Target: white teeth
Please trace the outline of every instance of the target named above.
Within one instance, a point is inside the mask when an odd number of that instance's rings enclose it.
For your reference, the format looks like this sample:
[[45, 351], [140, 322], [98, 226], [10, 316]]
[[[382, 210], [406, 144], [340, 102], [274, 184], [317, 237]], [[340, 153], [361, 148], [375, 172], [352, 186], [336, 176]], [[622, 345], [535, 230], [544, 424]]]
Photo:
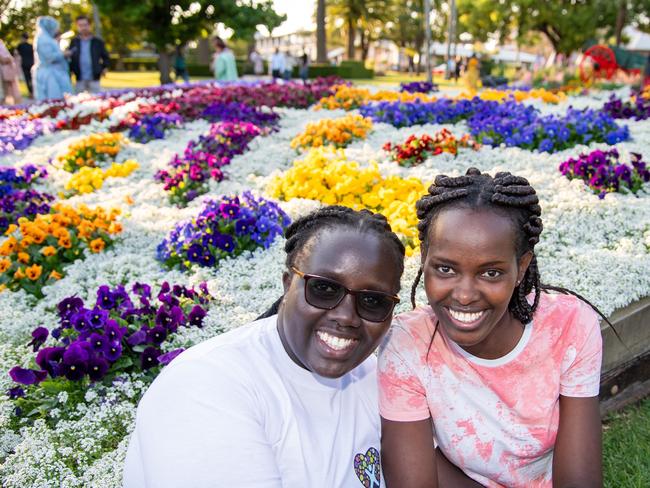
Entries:
[[466, 323], [471, 323], [479, 319], [483, 314], [483, 312], [469, 313], [462, 312], [456, 311], [452, 309], [448, 309], [451, 316], [456, 320]]
[[343, 350], [349, 348], [352, 344], [356, 342], [356, 339], [347, 339], [335, 336], [322, 331], [318, 331], [317, 334], [320, 339], [327, 344], [330, 348], [338, 351]]

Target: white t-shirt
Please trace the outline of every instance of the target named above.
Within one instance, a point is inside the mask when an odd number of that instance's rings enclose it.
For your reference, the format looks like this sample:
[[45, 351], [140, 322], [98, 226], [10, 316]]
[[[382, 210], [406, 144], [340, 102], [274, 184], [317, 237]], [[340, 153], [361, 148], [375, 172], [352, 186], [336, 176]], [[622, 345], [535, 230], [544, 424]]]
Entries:
[[124, 471], [124, 487], [173, 487], [267, 487], [280, 488], [339, 487], [379, 488], [384, 486], [379, 463], [380, 432], [376, 378], [376, 360], [373, 356], [341, 378], [331, 379], [320, 377], [296, 365], [285, 352], [277, 332], [276, 315], [244, 326], [204, 342], [183, 353], [161, 372], [144, 396], [138, 408], [135, 430], [131, 438]]

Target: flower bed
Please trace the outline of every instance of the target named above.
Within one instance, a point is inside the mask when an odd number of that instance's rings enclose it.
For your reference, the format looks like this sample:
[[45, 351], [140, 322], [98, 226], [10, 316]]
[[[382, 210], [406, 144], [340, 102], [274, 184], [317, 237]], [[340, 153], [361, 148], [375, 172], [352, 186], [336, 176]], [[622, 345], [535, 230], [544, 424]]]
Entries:
[[400, 83], [400, 92], [417, 93], [428, 93], [433, 92], [439, 90], [437, 85], [433, 83], [429, 82], [422, 82], [414, 81], [416, 82], [404, 83]]
[[108, 178], [126, 177], [139, 168], [139, 164], [133, 160], [127, 160], [123, 163], [113, 163], [106, 169], [87, 167], [83, 167], [77, 172], [72, 175], [65, 185], [65, 190], [69, 190], [69, 195], [90, 193], [103, 187], [104, 181]]
[[157, 251], [158, 259], [171, 268], [189, 269], [193, 265], [208, 267], [213, 267], [226, 257], [237, 256], [247, 251], [252, 251], [258, 248], [268, 248], [276, 237], [280, 235], [291, 221], [275, 202], [253, 196], [249, 191], [240, 196], [225, 196], [217, 200], [207, 200], [197, 218], [180, 223], [158, 247]]
[[354, 114], [336, 119], [323, 119], [317, 122], [310, 122], [302, 133], [295, 137], [291, 142], [291, 147], [302, 149], [331, 145], [338, 148], [345, 147], [355, 140], [365, 139], [368, 133], [372, 128], [372, 122], [369, 118], [365, 118]]
[[[81, 298], [73, 295], [59, 302], [57, 306], [58, 323], [48, 328], [40, 326], [33, 330], [30, 345], [37, 354], [27, 367], [15, 366], [8, 372], [16, 385], [7, 392], [16, 405], [14, 425], [22, 425], [40, 418], [52, 421], [48, 415], [60, 393], [65, 392], [72, 405], [83, 402], [90, 384], [99, 382], [108, 387], [121, 375], [148, 370], [152, 379], [162, 366], [172, 361], [183, 349], [179, 348], [163, 353], [169, 339], [182, 327], [202, 327], [207, 305], [212, 299], [204, 282], [197, 290], [180, 285], [171, 286], [165, 282], [156, 296], [152, 296], [152, 288], [149, 284], [135, 283], [130, 295], [122, 285], [115, 287], [104, 285], [97, 290], [95, 304], [87, 306]], [[53, 344], [41, 349], [51, 336]]]
[[121, 226], [115, 219], [120, 211], [114, 209], [107, 213], [103, 208], [90, 209], [84, 206], [77, 209], [57, 203], [48, 214], [39, 214], [31, 221], [25, 218], [20, 218], [17, 225], [10, 225], [5, 234], [9, 237], [0, 244], [0, 288], [14, 290], [21, 289], [39, 298], [43, 297], [42, 288], [64, 277], [64, 265], [83, 258], [86, 250], [95, 253], [101, 252], [113, 242], [111, 235], [121, 232]]
[[478, 150], [480, 146], [468, 133], [464, 135], [458, 140], [448, 129], [444, 129], [436, 133], [432, 137], [427, 134], [420, 136], [412, 135], [408, 137], [404, 143], [400, 144], [388, 142], [382, 148], [390, 154], [391, 159], [400, 165], [406, 167], [415, 166], [422, 163], [429, 157], [445, 153], [456, 155], [460, 147], [470, 148], [474, 150]]
[[602, 110], [615, 118], [620, 119], [645, 120], [650, 118], [650, 89], [646, 87], [646, 91], [633, 94], [628, 101], [624, 101], [614, 95], [611, 96], [609, 101], [605, 103]]
[[98, 134], [93, 134], [70, 145], [67, 152], [58, 158], [64, 170], [70, 172], [74, 172], [83, 167], [95, 167], [99, 163], [107, 161], [111, 158], [114, 158], [121, 149], [124, 139], [122, 134], [100, 133]]
[[151, 115], [146, 115], [133, 124], [129, 130], [129, 138], [137, 142], [145, 143], [155, 139], [164, 139], [165, 133], [168, 129], [180, 127], [183, 122], [183, 118], [176, 114], [155, 113]]
[[430, 103], [383, 103], [367, 105], [361, 108], [360, 112], [374, 121], [389, 123], [397, 127], [404, 127], [429, 123], [455, 123], [465, 119], [478, 142], [495, 147], [502, 144], [551, 153], [577, 145], [593, 142], [605, 142], [611, 145], [629, 138], [628, 126], [619, 127], [611, 117], [601, 111], [568, 109], [565, 116], [548, 115], [543, 117], [534, 107], [521, 104], [511, 100], [501, 103], [474, 98], [456, 101], [443, 99]]
[[164, 183], [164, 189], [169, 192], [170, 202], [179, 205], [185, 205], [208, 190], [207, 182], [209, 179], [221, 181], [224, 177], [221, 167], [230, 164], [231, 159], [236, 155], [244, 153], [253, 139], [262, 133], [261, 129], [252, 123], [232, 122], [221, 122], [212, 125], [208, 133], [201, 135], [197, 141], [190, 141], [182, 155], [175, 155], [170, 163], [171, 169], [159, 171], [155, 176], [157, 181]]
[[[16, 167], [26, 161], [46, 166], [58, 151], [93, 131], [105, 132], [125, 121], [159, 113], [176, 113], [184, 118], [183, 130], [167, 130], [164, 139], [147, 144], [130, 144], [120, 155], [139, 161], [141, 168], [127, 178], [114, 178], [92, 192], [72, 196], [70, 203], [109, 207], [129, 203], [118, 223], [125, 226], [120, 234], [111, 234], [108, 252], [94, 252], [82, 241], [78, 257], [62, 265], [63, 278], [50, 280], [40, 296], [9, 288], [0, 294], [0, 388], [25, 394], [20, 418], [13, 414], [20, 398], [0, 397], [0, 478], [4, 487], [50, 486], [120, 488], [121, 472], [139, 400], [160, 368], [141, 369], [143, 350], [151, 346], [166, 354], [190, 346], [255, 319], [282, 294], [281, 276], [285, 269], [284, 240], [278, 235], [241, 254], [214, 254], [215, 266], [179, 262], [170, 269], [157, 259], [156, 247], [185, 222], [182, 232], [177, 229], [175, 245], [182, 242], [211, 245], [206, 223], [200, 217], [213, 218], [198, 202], [184, 208], [168, 204], [152, 175], [166, 166], [174, 154], [183, 160], [185, 147], [206, 165], [214, 159], [227, 158], [209, 168], [227, 171], [227, 179], [217, 185], [208, 171], [203, 184], [213, 202], [223, 192], [240, 195], [248, 189], [279, 185], [283, 193], [278, 206], [294, 219], [327, 202], [384, 211], [409, 247], [398, 312], [410, 309], [408, 295], [420, 263], [412, 204], [436, 174], [460, 175], [471, 165], [488, 172], [509, 171], [526, 177], [538, 191], [545, 229], [536, 250], [543, 282], [574, 289], [609, 314], [650, 294], [650, 183], [643, 183], [638, 192], [614, 192], [601, 199], [580, 181], [570, 181], [557, 170], [560, 162], [578, 154], [612, 149], [591, 139], [581, 149], [554, 155], [506, 145], [505, 138], [521, 132], [520, 121], [529, 114], [511, 100], [500, 111], [493, 108], [496, 102], [480, 101], [486, 108], [480, 115], [495, 132], [511, 127], [511, 134], [503, 131], [504, 144], [475, 151], [459, 149], [455, 156], [429, 157], [420, 165], [404, 166], [393, 163], [381, 148], [385, 142], [403, 144], [411, 133], [434, 135], [441, 127], [426, 126], [414, 131], [377, 123], [364, 142], [334, 152], [320, 148], [303, 154], [293, 168], [296, 153], [289, 143], [308, 123], [325, 117], [321, 112], [295, 109], [334, 92], [330, 85], [301, 87], [303, 83], [223, 86], [211, 82], [185, 86], [169, 86], [125, 91], [108, 95], [77, 95], [56, 103], [34, 104], [23, 110], [0, 110], [0, 126], [23, 118], [63, 125], [91, 121], [83, 133], [60, 131], [35, 139], [20, 151], [0, 155], [2, 167]], [[82, 380], [48, 376], [37, 385], [16, 385], [8, 373], [16, 366], [32, 373], [14, 369], [14, 375], [36, 379], [43, 370], [34, 359], [47, 347], [69, 347], [61, 341], [78, 342], [82, 333], [73, 326], [62, 328], [57, 304], [72, 297], [82, 299], [86, 310], [96, 310], [99, 287], [118, 294], [123, 286], [135, 308], [145, 307], [131, 285], [145, 282], [153, 288], [149, 302], [157, 311], [164, 303], [156, 297], [165, 282], [192, 288], [205, 281], [217, 299], [200, 306], [207, 312], [200, 327], [179, 327], [158, 346], [152, 342], [157, 319], [126, 317], [128, 332], [121, 337], [122, 356], [113, 363], [93, 351], [93, 355], [111, 364], [104, 377], [92, 382], [87, 368]], [[238, 157], [228, 156], [232, 144], [209, 135], [201, 114], [211, 105], [235, 102], [257, 107], [292, 107], [276, 111], [281, 117], [280, 131], [257, 127], [265, 138], [250, 143]], [[617, 144], [619, 163], [632, 167], [628, 154], [643, 153], [650, 143], [650, 120], [628, 120], [631, 138]], [[465, 124], [457, 135], [468, 132], [478, 101], [439, 99], [440, 110], [428, 122], [437, 123], [437, 115]], [[597, 93], [571, 98], [560, 107], [530, 109], [534, 121], [554, 113], [555, 121], [566, 118], [568, 105], [601, 109], [603, 96]], [[16, 192], [60, 192], [70, 176], [54, 169], [48, 179], [34, 179]], [[41, 280], [49, 271], [31, 257], [22, 267], [41, 266]], [[395, 102], [408, 95], [394, 91], [381, 95]], [[602, 125], [608, 120], [595, 117], [579, 127]], [[126, 339], [144, 337], [149, 342], [131, 346]], [[45, 336], [39, 325], [49, 330], [46, 340], [35, 353], [33, 349]], [[416, 292], [417, 303], [426, 303], [421, 286]], [[61, 371], [67, 367], [62, 357], [54, 361]], [[56, 242], [57, 256], [69, 251]], [[0, 236], [0, 247], [11, 241], [10, 236]], [[181, 305], [186, 318], [194, 306]], [[117, 320], [118, 311], [112, 310], [108, 320]], [[583, 113], [576, 112], [576, 132]], [[133, 366], [120, 369], [128, 357]], [[103, 362], [92, 373], [101, 376]], [[74, 360], [78, 347], [67, 357]], [[38, 411], [46, 405], [47, 417]], [[175, 294], [173, 285], [164, 295]], [[89, 332], [105, 335], [105, 329]]]
[[640, 153], [630, 153], [630, 165], [621, 162], [618, 150], [614, 148], [608, 151], [595, 150], [588, 154], [581, 154], [576, 158], [571, 158], [561, 163], [559, 167], [560, 172], [569, 179], [580, 179], [603, 199], [607, 193], [616, 192], [626, 193], [630, 192], [635, 194], [641, 190], [644, 183], [650, 182], [650, 172]]
[[50, 209], [50, 203], [55, 199], [52, 195], [39, 192], [31, 188], [32, 184], [48, 176], [45, 168], [32, 165], [27, 165], [17, 169], [9, 167], [0, 168], [0, 233], [4, 233], [8, 229], [9, 225], [17, 223], [19, 218], [33, 219], [37, 213], [48, 213]]
[[317, 200], [329, 205], [339, 204], [356, 209], [367, 209], [385, 214], [393, 230], [402, 236], [409, 256], [419, 247], [417, 236], [417, 219], [415, 211], [415, 202], [427, 189], [418, 178], [383, 177], [375, 164], [362, 168], [357, 162], [348, 160], [343, 153], [325, 149], [313, 149], [306, 154], [304, 159], [295, 161], [292, 167], [284, 174], [273, 179], [267, 189], [271, 196], [284, 200], [299, 198]]
[[337, 86], [334, 94], [321, 98], [315, 109], [326, 109], [333, 110], [338, 109], [351, 110], [359, 108], [363, 105], [375, 101], [389, 101], [412, 102], [418, 100], [425, 102], [435, 101], [437, 97], [429, 96], [423, 93], [398, 92], [387, 90], [382, 90], [372, 93], [366, 89], [343, 85]]

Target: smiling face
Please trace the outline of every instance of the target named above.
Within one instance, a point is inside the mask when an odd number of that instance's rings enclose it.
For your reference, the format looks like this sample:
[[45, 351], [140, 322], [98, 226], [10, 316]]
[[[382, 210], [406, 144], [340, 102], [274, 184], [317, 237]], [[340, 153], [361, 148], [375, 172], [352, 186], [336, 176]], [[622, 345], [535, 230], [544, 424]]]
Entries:
[[[305, 302], [305, 280], [296, 274], [287, 272], [284, 276], [285, 295], [278, 317], [278, 330], [286, 352], [296, 364], [321, 376], [335, 378], [342, 376], [360, 364], [376, 349], [389, 327], [392, 315], [382, 322], [371, 322], [360, 317], [356, 311], [355, 298], [349, 294], [332, 310], [319, 309]], [[304, 273], [321, 276], [338, 282], [352, 290], [373, 290], [395, 295], [399, 292], [400, 274], [397, 257], [387, 241], [374, 234], [340, 228], [323, 230], [311, 237], [295, 260], [294, 266]]]
[[508, 305], [518, 281], [522, 280], [532, 256], [528, 251], [518, 260], [516, 253], [514, 224], [505, 216], [492, 210], [476, 210], [465, 208], [450, 208], [441, 212], [430, 226], [428, 236], [428, 247], [423, 255], [423, 277], [428, 300], [447, 336], [473, 355], [487, 359], [494, 359], [505, 355], [515, 346], [522, 334], [523, 326], [508, 312]]

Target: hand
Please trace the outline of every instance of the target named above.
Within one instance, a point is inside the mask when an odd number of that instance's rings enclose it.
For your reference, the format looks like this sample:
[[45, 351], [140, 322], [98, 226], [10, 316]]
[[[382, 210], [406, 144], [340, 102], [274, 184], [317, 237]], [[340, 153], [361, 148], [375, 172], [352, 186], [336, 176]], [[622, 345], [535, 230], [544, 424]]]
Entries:
[[64, 51], [64, 56], [67, 57], [71, 57], [73, 53], [73, 51], [69, 49], [68, 49]]

